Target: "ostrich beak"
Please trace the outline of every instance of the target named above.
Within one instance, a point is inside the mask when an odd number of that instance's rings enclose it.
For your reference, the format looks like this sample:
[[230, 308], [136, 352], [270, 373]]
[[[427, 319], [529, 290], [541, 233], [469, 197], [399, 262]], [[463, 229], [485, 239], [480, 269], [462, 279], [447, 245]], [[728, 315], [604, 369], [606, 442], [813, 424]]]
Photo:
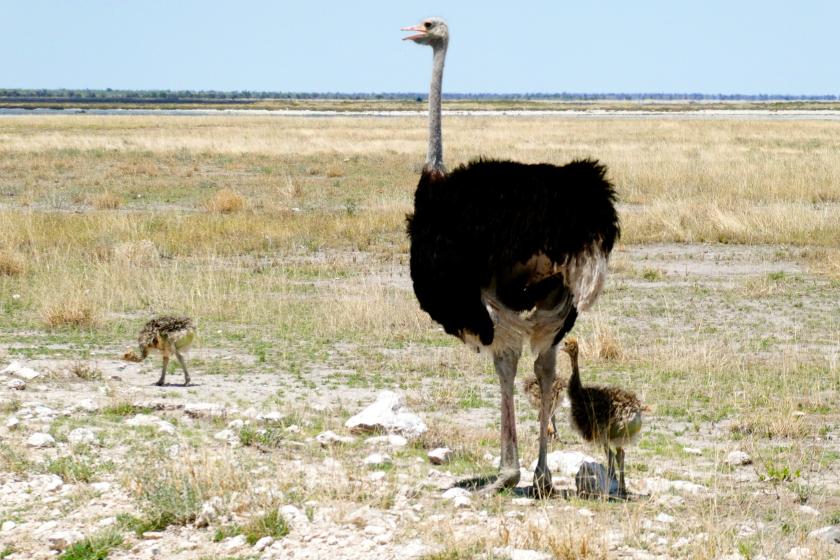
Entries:
[[401, 31], [414, 31], [419, 32], [415, 35], [405, 36], [402, 40], [411, 40], [415, 41], [424, 38], [426, 35], [426, 29], [420, 24], [414, 26], [406, 27], [401, 28]]

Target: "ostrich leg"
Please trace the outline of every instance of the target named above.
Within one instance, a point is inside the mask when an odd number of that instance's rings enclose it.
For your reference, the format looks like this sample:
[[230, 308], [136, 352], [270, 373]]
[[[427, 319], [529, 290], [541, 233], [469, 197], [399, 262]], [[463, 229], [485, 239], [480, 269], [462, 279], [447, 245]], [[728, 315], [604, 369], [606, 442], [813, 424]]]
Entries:
[[184, 386], [189, 386], [191, 380], [183, 356], [177, 348], [174, 348], [174, 352], [178, 361], [182, 368], [184, 373]]
[[491, 484], [484, 488], [484, 492], [489, 493], [516, 486], [520, 478], [520, 466], [518, 454], [514, 402], [514, 383], [520, 352], [515, 350], [506, 350], [494, 356], [494, 365], [501, 385], [501, 447], [500, 468], [498, 478]]
[[159, 380], [154, 384], [158, 386], [163, 386], [165, 382], [165, 378], [169, 360], [169, 354], [164, 352], [162, 360], [163, 362], [161, 375]]
[[547, 465], [548, 429], [549, 421], [553, 421], [552, 408], [552, 387], [555, 379], [556, 347], [553, 346], [539, 354], [534, 364], [534, 370], [541, 389], [541, 403], [539, 415], [540, 426], [539, 437], [539, 452], [537, 466], [534, 474], [533, 487], [535, 496], [541, 498], [550, 496], [553, 488], [551, 474]]

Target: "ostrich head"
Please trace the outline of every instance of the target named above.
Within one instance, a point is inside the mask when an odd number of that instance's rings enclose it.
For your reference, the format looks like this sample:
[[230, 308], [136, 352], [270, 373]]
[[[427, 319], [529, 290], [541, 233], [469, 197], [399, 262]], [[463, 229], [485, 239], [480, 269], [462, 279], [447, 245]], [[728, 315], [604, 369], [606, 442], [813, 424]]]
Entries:
[[564, 345], [562, 350], [568, 354], [573, 358], [577, 358], [578, 354], [578, 341], [574, 338], [569, 338], [564, 341]]
[[402, 40], [411, 40], [418, 44], [427, 45], [434, 47], [441, 46], [445, 46], [448, 42], [449, 34], [446, 22], [442, 18], [436, 17], [423, 20], [420, 24], [410, 27], [405, 27], [401, 29], [404, 31], [414, 31], [418, 33], [406, 37]]

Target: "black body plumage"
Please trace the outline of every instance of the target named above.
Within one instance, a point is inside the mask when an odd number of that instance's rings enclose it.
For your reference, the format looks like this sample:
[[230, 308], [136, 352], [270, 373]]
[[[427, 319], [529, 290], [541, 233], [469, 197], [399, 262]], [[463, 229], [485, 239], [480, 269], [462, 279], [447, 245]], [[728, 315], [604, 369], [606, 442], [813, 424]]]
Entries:
[[[492, 284], [499, 301], [511, 310], [530, 310], [549, 294], [556, 300], [558, 291], [567, 292], [561, 276], [554, 275], [535, 283], [532, 278], [513, 273], [517, 263], [523, 264], [535, 255], [542, 254], [555, 263], [561, 263], [597, 244], [608, 255], [620, 233], [613, 186], [605, 178], [606, 168], [595, 160], [577, 160], [563, 166], [544, 164], [524, 164], [510, 161], [478, 160], [447, 173], [423, 171], [415, 195], [415, 212], [408, 216], [408, 232], [411, 243], [410, 267], [414, 290], [421, 307], [450, 334], [463, 337], [464, 331], [475, 333], [484, 345], [492, 344], [494, 333], [492, 320], [482, 300], [481, 291]], [[571, 329], [577, 314], [575, 309], [569, 316], [563, 331]]]

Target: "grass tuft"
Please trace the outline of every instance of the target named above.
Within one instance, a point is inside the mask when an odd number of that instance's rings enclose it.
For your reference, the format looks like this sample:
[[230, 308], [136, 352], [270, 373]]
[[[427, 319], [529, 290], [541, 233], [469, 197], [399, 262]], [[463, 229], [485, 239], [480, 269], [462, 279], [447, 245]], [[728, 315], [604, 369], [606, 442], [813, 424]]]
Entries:
[[19, 253], [6, 250], [0, 250], [0, 276], [18, 276], [23, 274], [26, 268], [23, 257]]
[[206, 210], [213, 213], [228, 214], [234, 213], [242, 210], [245, 206], [245, 200], [242, 195], [228, 188], [225, 188], [216, 192], [213, 197], [208, 200], [205, 205]]
[[[71, 328], [90, 329], [98, 325], [99, 317], [99, 311], [90, 301], [70, 298], [46, 303], [41, 311], [41, 322], [50, 329], [65, 328]], [[60, 298], [60, 293], [55, 295]]]
[[99, 210], [112, 210], [119, 209], [122, 204], [122, 199], [113, 193], [109, 192], [105, 192], [93, 198], [92, 203], [94, 207]]
[[58, 557], [61, 560], [105, 560], [108, 556], [112, 549], [119, 547], [123, 544], [123, 538], [115, 529], [110, 529], [86, 538], [78, 542], [73, 544]]

